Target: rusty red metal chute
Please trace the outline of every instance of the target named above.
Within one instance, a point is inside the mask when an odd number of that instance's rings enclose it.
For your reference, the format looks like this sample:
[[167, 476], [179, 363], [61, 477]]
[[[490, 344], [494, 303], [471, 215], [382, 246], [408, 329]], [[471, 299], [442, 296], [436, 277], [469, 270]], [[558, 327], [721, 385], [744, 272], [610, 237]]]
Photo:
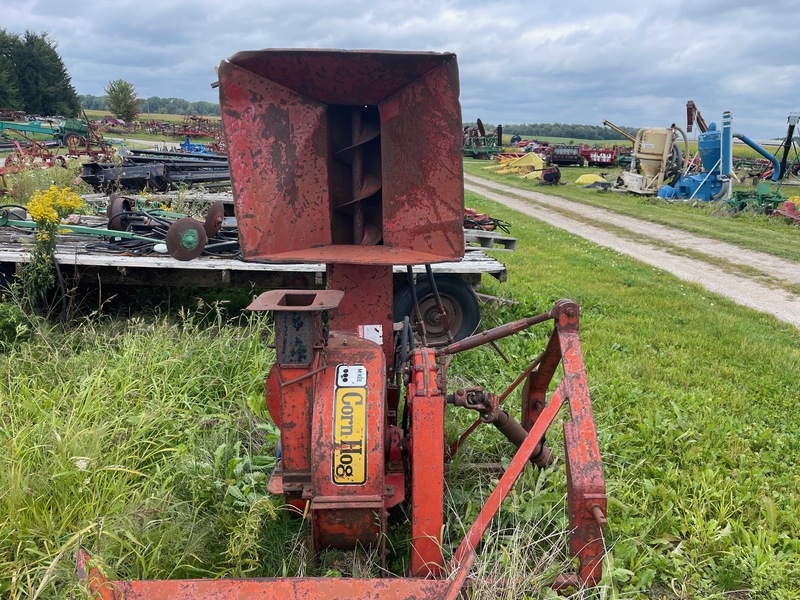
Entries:
[[[409, 577], [372, 579], [284, 578], [250, 580], [106, 581], [93, 566], [87, 552], [78, 553], [79, 571], [92, 590], [104, 598], [457, 598], [466, 582], [481, 538], [528, 462], [544, 468], [553, 461], [543, 437], [565, 404], [570, 414], [564, 425], [570, 548], [578, 563], [577, 573], [558, 577], [555, 588], [593, 586], [600, 580], [606, 507], [605, 485], [578, 333], [579, 308], [573, 301], [560, 301], [548, 312], [508, 324], [438, 348], [427, 347], [421, 323], [392, 324], [392, 266], [436, 263], [463, 258], [463, 185], [458, 70], [454, 54], [328, 50], [269, 50], [239, 53], [219, 66], [220, 95], [243, 256], [249, 260], [327, 263], [327, 290], [275, 290], [261, 295], [249, 309], [274, 312], [276, 360], [266, 379], [266, 405], [281, 434], [281, 456], [268, 487], [308, 516], [316, 551], [371, 546], [385, 556], [388, 510], [406, 502], [410, 516]], [[444, 423], [446, 404], [477, 412], [476, 424], [491, 423], [519, 448], [454, 555], [443, 556], [444, 463], [475, 427], [446, 449]], [[447, 392], [447, 369], [451, 356], [545, 322], [554, 326], [547, 347], [516, 380], [499, 395], [480, 387]], [[521, 423], [500, 406], [521, 385]], [[548, 400], [548, 390], [559, 364], [565, 375]]]

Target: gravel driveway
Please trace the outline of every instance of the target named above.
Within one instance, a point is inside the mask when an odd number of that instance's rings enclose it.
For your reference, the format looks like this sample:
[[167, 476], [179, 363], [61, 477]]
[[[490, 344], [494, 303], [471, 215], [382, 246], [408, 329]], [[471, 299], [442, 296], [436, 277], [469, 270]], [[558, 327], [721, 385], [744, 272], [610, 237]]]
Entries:
[[[800, 296], [770, 283], [800, 284], [800, 263], [694, 235], [677, 229], [640, 220], [542, 193], [517, 189], [470, 175], [465, 173], [465, 189], [471, 191], [539, 220], [666, 271], [681, 279], [701, 285], [711, 292], [724, 296], [740, 304], [772, 315], [800, 329]], [[747, 268], [747, 274], [728, 272], [712, 262], [702, 261], [702, 254], [712, 259], [721, 259]], [[632, 234], [632, 238], [615, 234], [602, 226], [622, 227]], [[670, 247], [691, 250], [697, 258], [690, 258], [670, 251]], [[573, 213], [576, 218], [571, 218], [566, 213]]]

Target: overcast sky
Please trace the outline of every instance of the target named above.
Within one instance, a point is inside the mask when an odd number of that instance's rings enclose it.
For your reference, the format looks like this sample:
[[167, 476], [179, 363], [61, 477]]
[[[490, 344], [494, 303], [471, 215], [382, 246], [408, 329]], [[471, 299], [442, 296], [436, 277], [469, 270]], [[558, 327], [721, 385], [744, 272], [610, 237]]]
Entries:
[[603, 117], [618, 125], [635, 127], [685, 125], [685, 103], [693, 98], [707, 121], [719, 121], [723, 110], [732, 110], [735, 131], [760, 139], [785, 136], [788, 113], [800, 110], [800, 20], [797, 0], [688, 0], [631, 1], [563, 0], [559, 2], [470, 0], [263, 0], [0, 0], [0, 27], [10, 32], [47, 32], [55, 41], [78, 94], [102, 95], [108, 81], [121, 78], [132, 83], [141, 97], [155, 96], [217, 101], [214, 66], [238, 51], [266, 48], [322, 48], [451, 51], [458, 55], [463, 120], [498, 124], [559, 122], [601, 125]]

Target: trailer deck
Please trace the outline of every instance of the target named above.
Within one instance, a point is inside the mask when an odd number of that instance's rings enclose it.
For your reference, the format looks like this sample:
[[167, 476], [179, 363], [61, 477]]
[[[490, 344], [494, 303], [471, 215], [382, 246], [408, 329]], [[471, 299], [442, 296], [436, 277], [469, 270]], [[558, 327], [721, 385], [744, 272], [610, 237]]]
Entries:
[[[93, 250], [85, 238], [63, 236], [60, 240], [55, 255], [61, 269], [83, 280], [87, 279], [105, 284], [145, 286], [270, 288], [285, 287], [308, 288], [324, 285], [325, 264], [270, 263], [246, 261], [236, 258], [202, 257], [183, 262], [166, 255], [152, 254], [143, 256], [126, 254], [114, 254]], [[507, 272], [504, 264], [480, 250], [469, 248], [462, 261], [432, 264], [434, 274], [456, 274], [474, 287], [479, 283], [482, 274], [488, 274], [500, 281], [506, 281]], [[0, 265], [5, 273], [12, 273], [20, 264], [28, 262], [34, 235], [12, 231], [0, 231]], [[395, 274], [405, 276], [405, 266], [395, 266]], [[424, 266], [414, 266], [414, 272], [424, 273]]]

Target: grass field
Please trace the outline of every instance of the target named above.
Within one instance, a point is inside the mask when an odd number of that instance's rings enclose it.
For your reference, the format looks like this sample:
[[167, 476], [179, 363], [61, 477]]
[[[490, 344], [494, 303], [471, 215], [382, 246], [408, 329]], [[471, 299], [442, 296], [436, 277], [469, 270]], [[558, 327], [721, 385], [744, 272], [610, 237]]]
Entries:
[[[269, 322], [240, 320], [237, 315], [187, 296], [184, 309], [166, 316], [146, 312], [135, 317], [94, 315], [62, 328], [23, 316], [9, 296], [0, 306], [0, 595], [4, 598], [71, 598], [80, 595], [71, 556], [80, 544], [90, 550], [110, 577], [127, 578], [374, 574], [375, 563], [329, 553], [317, 561], [308, 556], [308, 527], [265, 494], [265, 481], [274, 463], [276, 432], [263, 407], [263, 381], [275, 353], [268, 346]], [[548, 310], [558, 298], [571, 297], [582, 305], [582, 340], [609, 492], [606, 575], [596, 598], [796, 598], [800, 596], [800, 463], [799, 385], [800, 337], [799, 331], [637, 262], [468, 194], [466, 204], [512, 223], [519, 250], [501, 255], [509, 270], [509, 283], [485, 282], [484, 291], [516, 302], [485, 310], [484, 327]], [[564, 475], [558, 427], [548, 437], [559, 458], [555, 470], [527, 472], [493, 524], [477, 573], [507, 576], [508, 590], [492, 584], [475, 597], [551, 598], [546, 585], [565, 565]], [[470, 465], [510, 457], [511, 447], [495, 432], [485, 428], [472, 437], [463, 457], [448, 469], [446, 552], [450, 552], [479, 509], [496, 474], [472, 471]], [[541, 349], [548, 331], [539, 328], [500, 343], [511, 364], [487, 349], [457, 359], [450, 370], [451, 386], [482, 384], [499, 392]], [[391, 531], [391, 567], [403, 571], [403, 528]], [[450, 411], [448, 433], [454, 437], [471, 417]]]
[[[155, 121], [173, 123], [180, 123], [185, 120], [185, 116], [176, 114], [148, 113], [138, 113], [137, 118], [140, 122]], [[89, 119], [99, 119], [111, 113], [109, 111], [95, 110], [86, 110], [84, 111]], [[220, 117], [209, 116], [204, 118], [213, 121], [220, 121]]]
[[[579, 176], [588, 173], [607, 173], [607, 180], [613, 183], [619, 170], [612, 169], [565, 167], [561, 168], [563, 185], [542, 187], [537, 180], [527, 180], [514, 174], [498, 174], [486, 168], [486, 161], [464, 160], [465, 172], [516, 188], [543, 192], [641, 219], [669, 226], [714, 239], [731, 243], [741, 247], [759, 251], [800, 262], [800, 228], [789, 225], [785, 221], [747, 213], [727, 214], [715, 203], [697, 203], [669, 202], [656, 198], [587, 189], [574, 183]], [[798, 188], [785, 186], [781, 191], [785, 196], [800, 195]]]

